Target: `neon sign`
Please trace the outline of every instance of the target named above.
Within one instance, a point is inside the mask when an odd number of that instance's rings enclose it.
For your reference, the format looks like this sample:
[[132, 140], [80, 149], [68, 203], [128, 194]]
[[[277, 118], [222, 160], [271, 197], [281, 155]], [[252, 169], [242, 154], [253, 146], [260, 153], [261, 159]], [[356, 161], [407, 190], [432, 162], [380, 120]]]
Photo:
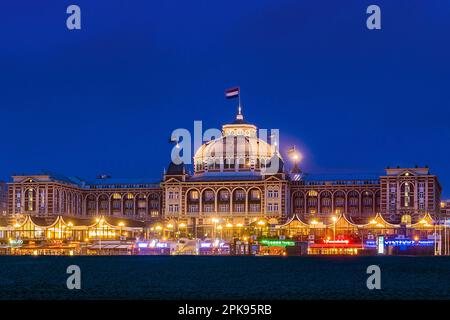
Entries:
[[210, 242], [201, 242], [200, 244], [200, 248], [212, 248], [210, 247], [221, 248], [226, 247], [226, 244], [223, 242], [219, 242], [217, 239], [214, 243]]
[[434, 244], [434, 240], [422, 240], [400, 239], [388, 239], [384, 240], [384, 239], [381, 235], [378, 240], [378, 245], [375, 240], [367, 240], [364, 245], [368, 248], [374, 248], [378, 247], [378, 248], [380, 252], [380, 248], [383, 244], [387, 246], [399, 247], [403, 247], [422, 246], [420, 247], [429, 246], [433, 246]]
[[138, 242], [137, 244], [138, 248], [143, 248], [141, 249], [150, 248], [168, 248], [168, 243], [164, 242], [158, 242], [158, 240], [152, 240], [150, 243], [146, 242]]
[[260, 242], [260, 244], [268, 246], [284, 246], [282, 247], [291, 246], [295, 246], [295, 242], [294, 241], [284, 240], [276, 240], [262, 239]]
[[324, 240], [323, 239], [324, 243], [331, 244], [349, 244], [349, 240]]
[[10, 245], [13, 246], [21, 246], [23, 244], [23, 240], [20, 239], [16, 240], [10, 239], [12, 240], [9, 240]]

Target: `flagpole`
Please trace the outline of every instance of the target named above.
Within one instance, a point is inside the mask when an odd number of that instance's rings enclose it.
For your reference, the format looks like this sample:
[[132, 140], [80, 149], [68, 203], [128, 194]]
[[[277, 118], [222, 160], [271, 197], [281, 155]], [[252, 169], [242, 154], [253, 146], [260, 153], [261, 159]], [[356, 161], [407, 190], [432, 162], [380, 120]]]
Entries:
[[241, 110], [241, 87], [237, 87], [239, 88], [238, 91], [238, 102], [239, 114]]
[[240, 115], [241, 113], [241, 94], [240, 87], [238, 87], [238, 109]]

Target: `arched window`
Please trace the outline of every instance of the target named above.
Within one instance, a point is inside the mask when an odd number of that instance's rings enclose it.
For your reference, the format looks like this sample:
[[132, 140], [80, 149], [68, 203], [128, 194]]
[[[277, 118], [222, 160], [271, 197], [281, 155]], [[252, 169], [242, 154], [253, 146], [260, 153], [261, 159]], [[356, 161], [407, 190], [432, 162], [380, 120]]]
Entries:
[[294, 213], [304, 213], [304, 196], [302, 192], [295, 192], [293, 196], [293, 209]]
[[188, 194], [187, 200], [187, 204], [188, 208], [187, 208], [189, 213], [198, 213], [199, 211], [199, 191], [197, 190], [190, 190]]
[[401, 185], [401, 206], [405, 208], [414, 207], [414, 185], [410, 182], [406, 182]]
[[307, 194], [307, 212], [311, 214], [317, 214], [318, 212], [318, 192], [314, 190], [310, 190]]
[[26, 210], [29, 211], [35, 211], [36, 208], [35, 203], [36, 197], [36, 193], [34, 189], [31, 188], [26, 191], [26, 205]]

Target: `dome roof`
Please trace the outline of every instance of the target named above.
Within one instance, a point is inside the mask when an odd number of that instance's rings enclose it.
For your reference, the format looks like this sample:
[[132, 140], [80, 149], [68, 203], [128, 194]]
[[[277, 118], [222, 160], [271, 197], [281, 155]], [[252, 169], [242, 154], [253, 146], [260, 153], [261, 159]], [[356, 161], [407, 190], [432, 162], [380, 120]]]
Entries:
[[259, 171], [269, 165], [274, 155], [281, 159], [275, 147], [257, 136], [257, 128], [255, 125], [245, 122], [239, 108], [239, 112], [234, 123], [222, 125], [222, 136], [205, 143], [196, 151], [194, 158], [194, 165], [195, 173], [201, 173], [211, 171], [220, 172]]
[[221, 158], [246, 157], [265, 157], [270, 158], [274, 152], [272, 146], [265, 141], [256, 137], [253, 137], [241, 135], [229, 135], [227, 136], [222, 136], [216, 139], [210, 141], [202, 145], [195, 154], [194, 160], [204, 161], [211, 158]]

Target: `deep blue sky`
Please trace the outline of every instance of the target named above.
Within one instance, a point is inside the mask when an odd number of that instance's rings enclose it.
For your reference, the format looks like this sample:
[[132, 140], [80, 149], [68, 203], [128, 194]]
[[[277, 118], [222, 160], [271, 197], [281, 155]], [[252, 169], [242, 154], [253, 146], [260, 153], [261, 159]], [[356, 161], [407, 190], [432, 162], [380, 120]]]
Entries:
[[[172, 130], [180, 127], [192, 129], [194, 120], [203, 120], [205, 127], [217, 127], [235, 117], [235, 102], [224, 100], [223, 89], [236, 85], [241, 86], [245, 118], [262, 128], [280, 128], [283, 151], [294, 143], [304, 154], [302, 166], [305, 171], [325, 173], [364, 172], [382, 172], [386, 166], [428, 165], [440, 178], [446, 196], [450, 197], [449, 143], [450, 139], [449, 103], [450, 93], [450, 1], [370, 1], [228, 0], [154, 1], [16, 0], [0, 3], [0, 179], [7, 179], [13, 172], [30, 172], [46, 169], [65, 174], [91, 178], [100, 173], [108, 173], [116, 177], [149, 177], [159, 179], [170, 158], [168, 138]], [[68, 31], [65, 26], [66, 6], [77, 3], [82, 9], [82, 31]], [[366, 9], [369, 4], [379, 4], [382, 10], [382, 31], [370, 31], [365, 28]]]

